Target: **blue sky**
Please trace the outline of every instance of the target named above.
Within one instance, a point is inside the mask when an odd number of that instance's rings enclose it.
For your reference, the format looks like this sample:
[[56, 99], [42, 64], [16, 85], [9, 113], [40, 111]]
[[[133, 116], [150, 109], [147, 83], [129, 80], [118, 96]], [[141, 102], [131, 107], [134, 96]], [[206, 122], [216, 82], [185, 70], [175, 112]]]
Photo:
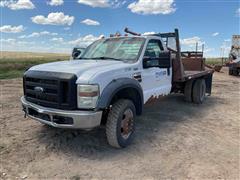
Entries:
[[128, 27], [140, 33], [149, 32], [170, 32], [175, 28], [179, 28], [182, 47], [185, 50], [194, 50], [196, 41], [200, 44], [205, 44], [205, 55], [209, 57], [218, 56], [222, 55], [222, 48], [227, 56], [231, 42], [231, 38], [233, 34], [240, 34], [239, 30], [240, 18], [240, 1], [236, 0], [195, 0], [99, 0], [7, 0], [0, 0], [1, 18], [1, 23], [0, 27], [1, 35], [1, 50], [44, 52], [65, 52], [69, 53], [74, 45], [85, 46], [97, 39], [101, 35], [107, 36], [111, 33], [118, 31], [123, 33], [123, 28]]

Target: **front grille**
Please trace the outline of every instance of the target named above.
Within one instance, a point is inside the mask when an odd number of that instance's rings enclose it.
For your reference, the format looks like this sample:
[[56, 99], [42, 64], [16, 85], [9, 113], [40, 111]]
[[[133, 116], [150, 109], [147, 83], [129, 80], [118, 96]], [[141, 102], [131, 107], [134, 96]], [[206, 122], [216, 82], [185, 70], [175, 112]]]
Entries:
[[24, 93], [26, 100], [30, 101], [31, 102], [42, 106], [47, 107], [62, 109], [72, 110], [77, 108], [76, 91], [77, 88], [75, 83], [77, 78], [74, 74], [64, 73], [47, 72], [39, 71], [27, 71], [24, 75], [23, 79], [24, 89]]

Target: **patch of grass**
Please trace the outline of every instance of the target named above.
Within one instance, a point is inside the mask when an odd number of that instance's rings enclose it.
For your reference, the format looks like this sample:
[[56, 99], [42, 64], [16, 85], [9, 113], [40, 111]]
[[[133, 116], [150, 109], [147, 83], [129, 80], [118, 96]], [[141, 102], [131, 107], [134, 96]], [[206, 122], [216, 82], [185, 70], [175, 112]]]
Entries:
[[[211, 65], [222, 65], [222, 58], [207, 58], [206, 60], [206, 64]], [[224, 58], [223, 63], [225, 63], [225, 59]]]
[[25, 71], [17, 70], [5, 71], [1, 71], [0, 69], [0, 79], [10, 79], [19, 77], [23, 77], [22, 76], [24, 72]]
[[35, 65], [52, 62], [65, 60], [70, 59], [68, 55], [61, 54], [41, 53], [36, 53], [16, 52], [0, 52], [0, 79], [6, 79], [13, 78], [22, 77], [23, 74], [25, 70]]

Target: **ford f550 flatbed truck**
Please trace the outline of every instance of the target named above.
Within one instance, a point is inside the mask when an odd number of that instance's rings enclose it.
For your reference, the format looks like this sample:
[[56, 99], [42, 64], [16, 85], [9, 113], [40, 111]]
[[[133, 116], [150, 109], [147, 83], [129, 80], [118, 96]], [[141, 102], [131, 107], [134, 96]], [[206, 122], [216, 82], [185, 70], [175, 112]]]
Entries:
[[183, 93], [186, 101], [201, 104], [204, 100], [206, 94], [211, 94], [212, 76], [213, 70], [204, 68], [204, 58], [197, 53], [189, 56], [185, 53], [181, 53], [179, 42], [178, 29], [170, 33], [162, 33], [146, 36], [142, 36], [125, 29], [125, 31], [133, 35], [116, 36], [97, 40], [88, 47], [78, 60], [57, 62], [33, 66], [24, 73], [23, 79], [24, 95], [21, 99], [24, 114], [44, 124], [59, 128], [91, 129], [102, 125], [106, 127], [106, 134], [108, 142], [111, 146], [118, 148], [123, 148], [130, 144], [133, 138], [135, 131], [135, 117], [141, 115], [143, 110], [143, 105], [158, 97], [167, 95], [173, 93]]

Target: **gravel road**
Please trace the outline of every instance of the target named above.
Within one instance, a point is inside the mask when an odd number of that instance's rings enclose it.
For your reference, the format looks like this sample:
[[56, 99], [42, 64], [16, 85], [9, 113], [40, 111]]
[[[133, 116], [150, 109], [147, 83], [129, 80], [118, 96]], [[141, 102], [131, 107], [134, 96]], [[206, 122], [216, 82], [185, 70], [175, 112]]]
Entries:
[[153, 105], [145, 107], [144, 114], [137, 119], [137, 133], [133, 144], [127, 148], [119, 150], [112, 148], [107, 144], [104, 129], [100, 128], [89, 132], [57, 129], [45, 126], [29, 118], [24, 118], [21, 109], [20, 98], [22, 94], [22, 79], [0, 80], [0, 165], [0, 179], [93, 179], [198, 179], [240, 179], [240, 115], [240, 78], [228, 76], [225, 68], [222, 73], [215, 73], [214, 76], [212, 96], [207, 98], [204, 104], [200, 105], [185, 103], [182, 95], [172, 95], [164, 98], [157, 102]]

